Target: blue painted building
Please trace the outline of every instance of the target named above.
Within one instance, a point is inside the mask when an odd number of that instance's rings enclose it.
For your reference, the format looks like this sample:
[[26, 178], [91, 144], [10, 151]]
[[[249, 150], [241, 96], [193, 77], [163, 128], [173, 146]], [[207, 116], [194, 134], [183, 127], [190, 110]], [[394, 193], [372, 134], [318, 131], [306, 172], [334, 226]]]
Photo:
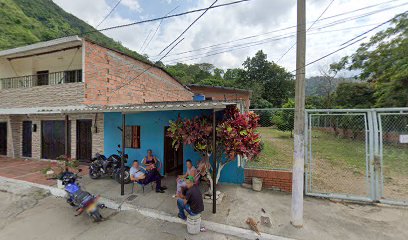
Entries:
[[[169, 154], [171, 159], [174, 150], [169, 150], [171, 147], [171, 141], [166, 141], [165, 132], [170, 120], [175, 121], [179, 115], [183, 118], [191, 118], [205, 114], [208, 115], [212, 114], [212, 109], [209, 107], [215, 108], [215, 105], [210, 106], [197, 103], [188, 106], [168, 107], [164, 110], [157, 109], [157, 111], [153, 110], [143, 111], [135, 110], [112, 112], [104, 112], [104, 155], [114, 154], [118, 148], [117, 145], [122, 143], [122, 132], [120, 129], [122, 125], [122, 113], [126, 114], [126, 124], [127, 128], [137, 127], [139, 129], [140, 145], [136, 148], [127, 147], [126, 152], [129, 156], [128, 166], [135, 160], [141, 161], [147, 154], [147, 150], [151, 149], [156, 157], [162, 162], [161, 174], [168, 174]], [[221, 174], [220, 182], [240, 184], [244, 181], [244, 169], [238, 166], [237, 160], [225, 166]], [[186, 168], [185, 163], [186, 159], [191, 159], [194, 165], [201, 159], [199, 153], [194, 151], [192, 147], [188, 145], [183, 145], [182, 154], [177, 153], [176, 159], [178, 167], [183, 169], [184, 173]], [[226, 104], [221, 106], [225, 108]], [[173, 110], [175, 108], [178, 110]]]

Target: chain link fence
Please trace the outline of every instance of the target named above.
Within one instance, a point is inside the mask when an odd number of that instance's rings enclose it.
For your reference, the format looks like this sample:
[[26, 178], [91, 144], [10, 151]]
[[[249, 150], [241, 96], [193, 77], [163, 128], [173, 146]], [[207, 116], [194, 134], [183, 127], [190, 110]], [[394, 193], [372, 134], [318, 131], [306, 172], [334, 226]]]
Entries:
[[288, 170], [292, 169], [293, 153], [293, 137], [294, 115], [294, 108], [271, 108], [269, 109], [250, 109], [252, 111], [260, 116], [260, 124], [259, 131], [261, 135], [262, 143], [262, 151], [259, 157], [254, 161], [248, 163], [246, 168], [277, 169]]
[[368, 145], [367, 122], [365, 113], [312, 113], [308, 115], [309, 119], [307, 148], [309, 163], [306, 170], [308, 173], [308, 192], [323, 194], [332, 194], [347, 195], [363, 197], [369, 197], [370, 191], [368, 177]]
[[380, 156], [382, 156], [381, 168], [382, 184], [382, 197], [385, 199], [400, 201], [408, 200], [408, 113], [380, 113], [378, 116], [380, 131]]

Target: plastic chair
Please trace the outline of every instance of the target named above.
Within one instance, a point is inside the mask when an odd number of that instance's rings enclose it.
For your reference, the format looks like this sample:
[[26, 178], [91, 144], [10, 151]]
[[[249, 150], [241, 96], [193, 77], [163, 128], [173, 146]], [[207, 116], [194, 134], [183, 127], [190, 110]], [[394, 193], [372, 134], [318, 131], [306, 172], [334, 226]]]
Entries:
[[140, 186], [142, 187], [142, 189], [143, 194], [145, 190], [145, 186], [149, 185], [150, 183], [152, 190], [154, 189], [153, 184], [155, 182], [151, 182], [147, 184], [144, 184], [136, 181], [132, 181], [132, 190], [131, 192], [133, 195], [134, 191], [135, 182], [136, 183]]
[[[153, 191], [153, 183], [155, 182], [151, 182], [146, 184], [141, 183], [137, 181], [132, 181], [131, 184], [132, 182], [132, 187], [131, 194], [135, 193], [134, 192], [135, 183], [137, 183], [140, 187], [141, 185], [143, 193], [145, 192], [145, 186], [149, 185], [150, 184]], [[144, 167], [140, 167], [145, 171], [146, 173], [146, 169]]]

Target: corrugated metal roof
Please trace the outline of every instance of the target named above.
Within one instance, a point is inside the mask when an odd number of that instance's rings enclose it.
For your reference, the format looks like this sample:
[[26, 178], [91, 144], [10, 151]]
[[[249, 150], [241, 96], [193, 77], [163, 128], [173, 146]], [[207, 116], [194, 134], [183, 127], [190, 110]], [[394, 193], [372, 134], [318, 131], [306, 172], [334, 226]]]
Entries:
[[157, 111], [187, 110], [214, 109], [223, 109], [230, 105], [234, 105], [238, 103], [234, 102], [216, 101], [211, 101], [197, 102], [190, 101], [186, 102], [166, 102], [150, 103], [134, 105], [103, 106], [88, 106], [84, 105], [76, 106], [56, 107], [42, 108], [18, 108], [0, 109], [0, 115], [14, 115], [37, 114], [53, 114], [76, 113], [85, 113], [108, 112], [134, 113], [138, 112]]
[[0, 51], [0, 57], [7, 56], [15, 54], [22, 53], [35, 50], [40, 49], [67, 43], [79, 41], [83, 41], [80, 37], [76, 36], [70, 36], [68, 37], [60, 38], [52, 40], [33, 44], [6, 50]]

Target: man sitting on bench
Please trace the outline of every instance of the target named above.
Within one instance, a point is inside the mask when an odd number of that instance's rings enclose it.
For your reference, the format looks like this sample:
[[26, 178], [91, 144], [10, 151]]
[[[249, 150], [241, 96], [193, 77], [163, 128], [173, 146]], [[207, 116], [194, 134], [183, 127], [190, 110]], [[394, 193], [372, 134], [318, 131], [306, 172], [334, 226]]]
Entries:
[[157, 171], [147, 171], [147, 172], [141, 167], [140, 166], [137, 160], [134, 160], [134, 161], [130, 170], [130, 176], [131, 180], [137, 182], [141, 184], [146, 185], [152, 182], [156, 182], [156, 192], [160, 193], [164, 193], [164, 190], [168, 188], [164, 187], [161, 186], [161, 177], [158, 173]]

